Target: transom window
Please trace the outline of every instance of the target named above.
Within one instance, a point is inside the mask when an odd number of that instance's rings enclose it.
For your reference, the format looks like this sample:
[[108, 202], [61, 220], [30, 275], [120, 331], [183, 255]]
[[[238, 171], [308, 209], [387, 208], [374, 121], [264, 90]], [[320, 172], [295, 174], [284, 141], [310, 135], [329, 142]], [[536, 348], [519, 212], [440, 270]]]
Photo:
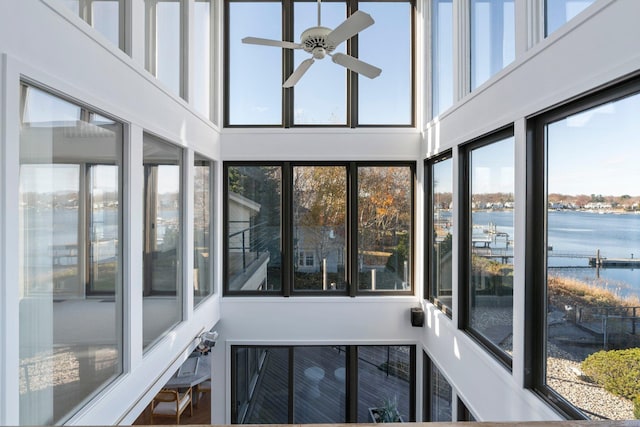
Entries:
[[[225, 13], [226, 31], [225, 126], [351, 126], [413, 126], [414, 122], [413, 24], [415, 7], [413, 0], [367, 1], [322, 1], [319, 15], [316, 1], [255, 1], [227, 0]], [[317, 58], [293, 88], [282, 88], [283, 83], [311, 54], [303, 50], [241, 43], [242, 38], [249, 36], [279, 41], [301, 43], [301, 33], [309, 28], [318, 26], [318, 15], [320, 19], [320, 26], [334, 29], [358, 10], [371, 15], [375, 23], [347, 41], [338, 45], [333, 53], [347, 54], [382, 69], [382, 73], [375, 79], [369, 79], [333, 62], [329, 54], [323, 60]]]

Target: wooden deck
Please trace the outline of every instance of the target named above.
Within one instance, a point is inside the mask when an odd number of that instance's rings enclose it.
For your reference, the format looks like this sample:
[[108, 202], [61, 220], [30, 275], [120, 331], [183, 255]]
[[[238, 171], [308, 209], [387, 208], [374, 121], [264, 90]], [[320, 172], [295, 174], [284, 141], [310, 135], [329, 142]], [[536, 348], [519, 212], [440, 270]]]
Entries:
[[[346, 421], [346, 398], [345, 367], [347, 363], [345, 348], [341, 346], [325, 346], [321, 347], [298, 347], [294, 349], [293, 366], [294, 398], [293, 423], [342, 423]], [[358, 422], [371, 423], [369, 408], [379, 406], [385, 398], [397, 399], [400, 412], [405, 420], [409, 419], [409, 404], [410, 394], [408, 376], [394, 367], [409, 368], [409, 347], [360, 346], [358, 361]], [[269, 348], [248, 409], [243, 423], [287, 423], [289, 410], [288, 388], [289, 356], [289, 348]], [[310, 372], [309, 368], [318, 368]]]

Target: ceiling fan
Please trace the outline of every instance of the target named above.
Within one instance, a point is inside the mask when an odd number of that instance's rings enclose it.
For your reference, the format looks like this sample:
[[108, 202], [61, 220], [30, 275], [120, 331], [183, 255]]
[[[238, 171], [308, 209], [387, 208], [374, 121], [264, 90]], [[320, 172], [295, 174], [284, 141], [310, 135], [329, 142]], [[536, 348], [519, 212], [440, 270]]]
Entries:
[[360, 11], [354, 13], [333, 30], [329, 28], [321, 26], [321, 0], [318, 0], [318, 25], [305, 30], [300, 37], [300, 43], [267, 39], [254, 37], [246, 37], [242, 39], [242, 43], [279, 47], [290, 49], [303, 49], [313, 56], [305, 60], [298, 66], [283, 84], [285, 88], [294, 86], [317, 59], [322, 59], [327, 55], [331, 56], [333, 62], [357, 73], [373, 79], [381, 73], [381, 69], [351, 56], [338, 52], [332, 53], [338, 45], [375, 23], [373, 19], [368, 13]]

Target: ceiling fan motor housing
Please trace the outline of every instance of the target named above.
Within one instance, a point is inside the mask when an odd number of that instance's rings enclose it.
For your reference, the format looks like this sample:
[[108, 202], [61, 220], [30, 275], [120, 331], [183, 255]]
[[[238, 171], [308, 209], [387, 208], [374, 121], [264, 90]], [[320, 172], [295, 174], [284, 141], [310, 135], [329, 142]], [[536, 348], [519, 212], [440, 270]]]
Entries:
[[301, 43], [305, 51], [312, 54], [317, 59], [322, 59], [328, 53], [332, 52], [336, 46], [326, 36], [331, 33], [331, 29], [324, 27], [318, 26], [316, 27], [312, 27], [304, 31], [301, 36]]

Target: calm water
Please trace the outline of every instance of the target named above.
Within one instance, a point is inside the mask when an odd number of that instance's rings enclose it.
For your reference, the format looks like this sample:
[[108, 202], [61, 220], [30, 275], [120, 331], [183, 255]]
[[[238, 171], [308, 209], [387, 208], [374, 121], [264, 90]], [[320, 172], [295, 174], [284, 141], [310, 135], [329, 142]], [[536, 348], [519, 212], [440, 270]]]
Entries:
[[[548, 215], [548, 245], [552, 248], [548, 253], [548, 264], [552, 273], [576, 278], [602, 288], [608, 289], [623, 297], [630, 296], [640, 297], [640, 269], [622, 268], [594, 268], [588, 266], [588, 256], [594, 256], [599, 248], [601, 257], [614, 258], [633, 258], [640, 257], [640, 215], [630, 214], [601, 214], [593, 212], [551, 211]], [[491, 223], [496, 224], [497, 230], [513, 236], [513, 213], [509, 211], [495, 211], [493, 212], [474, 212], [473, 219], [475, 224], [484, 225]]]
[[[622, 268], [593, 268], [588, 266], [588, 256], [594, 256], [599, 248], [602, 257], [615, 258], [623, 258], [640, 257], [640, 215], [628, 214], [604, 214], [568, 211], [553, 211], [548, 213], [548, 245], [553, 248], [548, 252], [550, 270], [554, 273], [579, 279], [597, 286], [611, 290], [621, 296], [636, 296], [640, 298], [640, 269]], [[49, 212], [37, 214], [32, 213], [26, 216], [26, 238], [38, 243], [36, 253], [30, 255], [32, 266], [38, 265], [42, 262], [50, 265], [51, 245], [74, 244], [77, 238], [77, 214], [74, 210], [58, 211], [53, 215]], [[100, 240], [111, 243], [101, 248], [97, 261], [114, 256], [117, 237], [117, 210], [96, 212], [94, 235]], [[509, 240], [514, 240], [513, 211], [478, 211], [473, 213], [473, 223], [484, 227], [491, 223], [495, 224], [497, 232], [506, 233]], [[167, 218], [158, 221], [158, 226], [162, 227], [176, 221], [176, 217], [169, 212], [163, 212]], [[504, 247], [506, 239], [501, 237], [493, 247]], [[444, 212], [443, 218], [449, 214]], [[54, 229], [54, 237], [50, 236]]]

